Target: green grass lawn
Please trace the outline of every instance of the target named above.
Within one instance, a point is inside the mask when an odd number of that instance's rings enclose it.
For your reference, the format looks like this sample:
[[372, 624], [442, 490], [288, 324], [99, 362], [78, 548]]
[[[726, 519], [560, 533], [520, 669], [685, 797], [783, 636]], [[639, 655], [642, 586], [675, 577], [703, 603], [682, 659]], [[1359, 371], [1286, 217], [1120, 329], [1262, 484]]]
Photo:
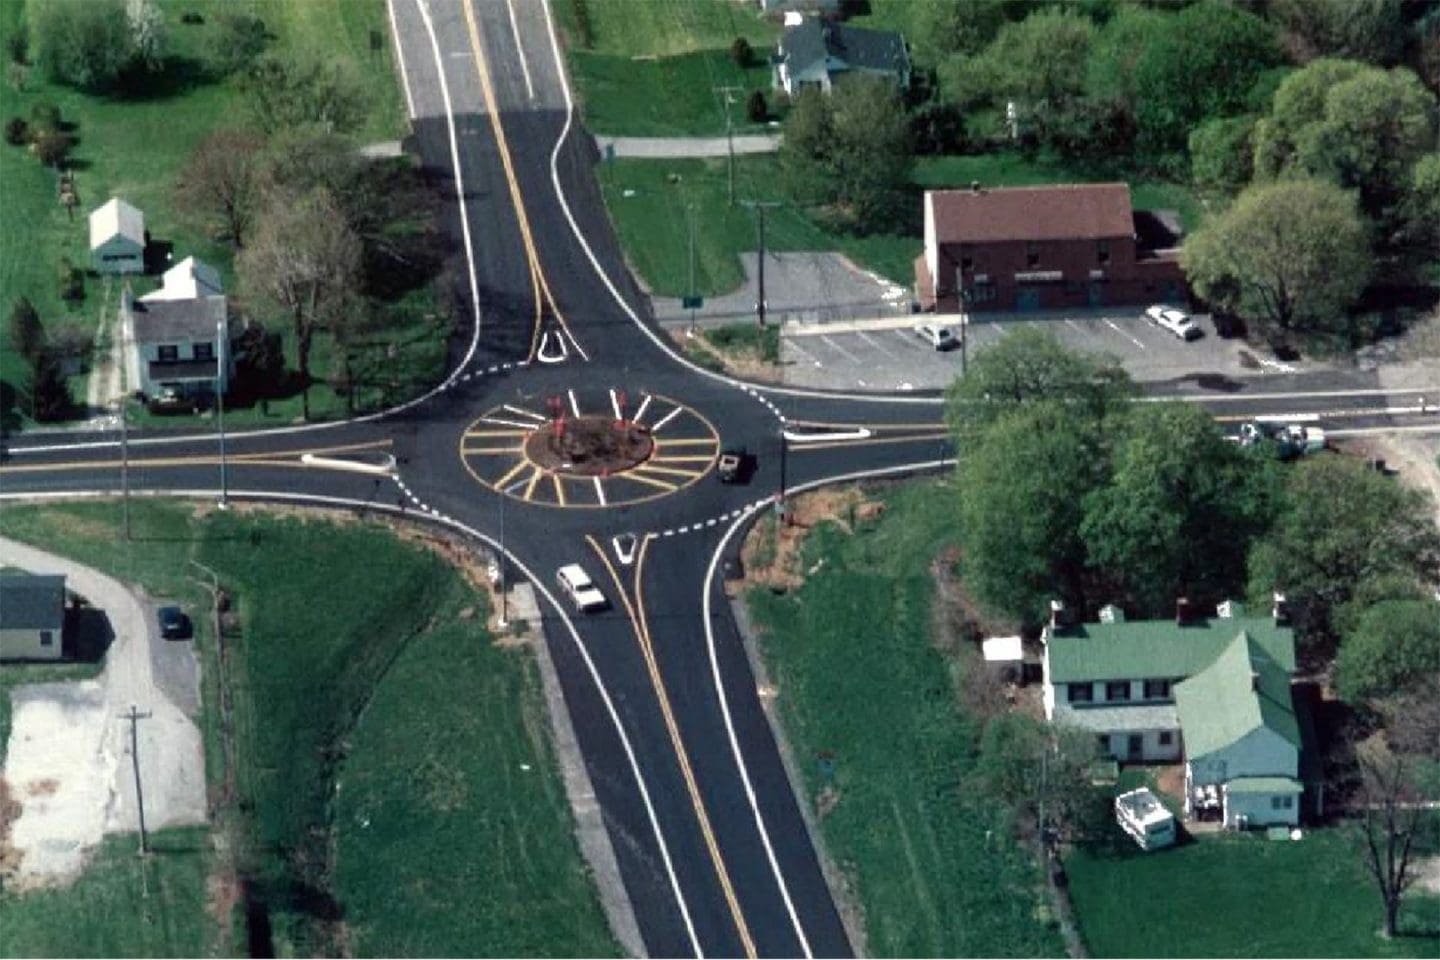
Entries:
[[[7, 82], [0, 87], [0, 120], [13, 116], [28, 117], [35, 104], [49, 101], [60, 107], [64, 119], [77, 125], [72, 160], [80, 202], [72, 221], [57, 201], [57, 176], [22, 148], [0, 143], [0, 220], [11, 228], [0, 232], [0, 313], [7, 317], [13, 300], [24, 295], [34, 303], [47, 327], [67, 322], [94, 328], [103, 310], [114, 308], [120, 288], [94, 275], [86, 278], [86, 299], [69, 305], [59, 298], [56, 266], [65, 255], [80, 267], [88, 267], [88, 212], [116, 194], [142, 209], [152, 237], [173, 243], [176, 259], [192, 254], [218, 268], [229, 291], [235, 288], [232, 251], [180, 221], [172, 207], [176, 178], [194, 149], [212, 130], [245, 123], [247, 110], [236, 80], [184, 82], [163, 95], [125, 99], [92, 96], [49, 82], [38, 69], [31, 69], [21, 90]], [[407, 124], [388, 40], [377, 54], [368, 48], [371, 29], [389, 35], [383, 0], [159, 0], [167, 21], [171, 52], [177, 61], [203, 65], [206, 37], [220, 11], [251, 12], [262, 18], [273, 35], [272, 50], [304, 52], [348, 62], [362, 85], [368, 112], [358, 136], [362, 141], [399, 138]], [[8, 0], [0, 5], [0, 44], [19, 27], [27, 5], [21, 0]], [[17, 388], [24, 379], [23, 363], [9, 347], [8, 338], [0, 357], [0, 379]], [[180, 15], [188, 10], [203, 14], [204, 25], [182, 25]], [[158, 277], [134, 279], [137, 295], [158, 286]], [[83, 382], [76, 385], [77, 400], [84, 401]]]
[[[779, 35], [778, 25], [761, 19], [754, 4], [714, 0], [583, 0], [592, 26], [593, 43], [588, 50], [582, 46], [572, 0], [558, 0], [552, 6], [566, 35], [571, 75], [590, 130], [602, 134], [633, 136], [713, 136], [725, 133], [726, 104], [715, 88], [725, 86], [743, 87], [728, 107], [732, 124], [743, 133], [757, 128], [747, 121], [744, 99], [751, 90], [763, 90], [770, 97], [771, 72], [766, 60]], [[751, 43], [755, 56], [751, 66], [741, 69], [730, 57], [731, 43], [742, 35]]]
[[[738, 253], [757, 250], [756, 218], [749, 208], [729, 205], [726, 160], [624, 160], [603, 165], [599, 173], [613, 221], [631, 264], [655, 295], [680, 296], [689, 291], [689, 217], [694, 217], [696, 242], [696, 290], [704, 296], [733, 291], [744, 279]], [[862, 237], [827, 232], [791, 206], [784, 206], [766, 211], [766, 248], [778, 251], [838, 250], [863, 266], [904, 283], [921, 248], [921, 239], [892, 235]], [[740, 199], [782, 200], [774, 157], [737, 157], [736, 196]]]
[[1109, 858], [1077, 851], [1065, 860], [1070, 892], [1081, 930], [1095, 957], [1434, 957], [1440, 954], [1440, 900], [1412, 893], [1401, 927], [1410, 934], [1387, 942], [1378, 935], [1383, 918], [1379, 897], [1361, 862], [1359, 850], [1340, 828], [1309, 831], [1301, 842], [1269, 841], [1259, 836], [1218, 836], [1151, 854], [1135, 851]]
[[[379, 525], [196, 510], [190, 505], [144, 500], [133, 505], [134, 540], [121, 536], [119, 509], [109, 502], [6, 508], [0, 516], [0, 533], [76, 555], [119, 578], [138, 580], [154, 593], [190, 601], [199, 629], [209, 608], [201, 587], [185, 579], [192, 557], [216, 569], [242, 615], [243, 633], [231, 641], [230, 684], [234, 696], [241, 825], [237, 861], [267, 904], [281, 955], [328, 953], [324, 920], [341, 910], [354, 944], [364, 953], [597, 955], [616, 952], [575, 842], [566, 798], [553, 760], [529, 651], [496, 648], [483, 627], [484, 599], [433, 552], [400, 541]], [[207, 717], [213, 719], [215, 697], [206, 689]], [[373, 806], [369, 828], [358, 823]]]
[[830, 524], [817, 527], [806, 539], [800, 565], [808, 570], [823, 557], [824, 569], [808, 577], [804, 587], [781, 597], [759, 587], [746, 598], [761, 630], [760, 649], [779, 690], [778, 707], [813, 813], [823, 794], [829, 811], [817, 816], [824, 845], [857, 896], [872, 956], [1055, 956], [1064, 951], [1057, 929], [1043, 917], [1033, 861], [1010, 840], [1003, 812], [972, 801], [960, 787], [973, 762], [975, 724], [959, 709], [952, 681], [953, 665], [930, 642], [934, 585], [927, 566], [955, 538], [956, 494], [949, 482], [926, 481], [887, 489], [885, 512], [876, 520], [862, 522], [853, 536]]
[[137, 858], [135, 836], [109, 837], [83, 874], [72, 884], [64, 888], [31, 892], [22, 896], [0, 895], [0, 957], [201, 957], [234, 954], [215, 949], [216, 927], [206, 907], [205, 879], [211, 857], [208, 834], [204, 828], [167, 829], [150, 835], [152, 857]]

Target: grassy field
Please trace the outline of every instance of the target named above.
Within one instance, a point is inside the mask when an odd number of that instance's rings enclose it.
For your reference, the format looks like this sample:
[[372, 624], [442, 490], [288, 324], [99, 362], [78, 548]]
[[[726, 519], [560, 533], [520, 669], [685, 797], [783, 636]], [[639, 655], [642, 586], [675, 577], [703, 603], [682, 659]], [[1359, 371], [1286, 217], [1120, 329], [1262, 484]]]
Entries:
[[1408, 934], [1387, 942], [1378, 935], [1382, 921], [1381, 903], [1351, 838], [1339, 829], [1309, 831], [1301, 842], [1273, 842], [1257, 836], [1219, 836], [1149, 855], [1136, 851], [1112, 858], [1076, 852], [1066, 860], [1070, 892], [1082, 933], [1095, 957], [1434, 957], [1440, 954], [1440, 900], [1412, 895], [1401, 928]]
[[[35, 304], [45, 325], [73, 324], [93, 329], [103, 310], [114, 308], [120, 289], [96, 276], [86, 277], [86, 299], [72, 306], [60, 300], [56, 272], [60, 259], [67, 256], [80, 267], [88, 266], [87, 213], [115, 194], [142, 209], [154, 239], [173, 243], [176, 259], [193, 254], [220, 270], [228, 291], [235, 288], [231, 250], [181, 222], [172, 206], [176, 178], [196, 146], [214, 129], [247, 122], [245, 101], [235, 79], [215, 81], [205, 73], [205, 47], [215, 13], [223, 11], [251, 12], [261, 17], [274, 37], [272, 50], [316, 55], [347, 62], [361, 84], [369, 110], [358, 136], [362, 141], [399, 138], [406, 124], [388, 42], [375, 54], [369, 48], [371, 30], [388, 31], [383, 0], [159, 0], [168, 25], [173, 66], [162, 91], [151, 96], [122, 99], [89, 95], [49, 82], [37, 68], [29, 70], [22, 90], [7, 82], [0, 89], [0, 119], [28, 115], [37, 102], [56, 103], [66, 121], [76, 124], [72, 161], [80, 202], [72, 221], [57, 201], [57, 175], [22, 148], [0, 143], [0, 221], [14, 227], [0, 233], [0, 312], [7, 316], [14, 299], [25, 295]], [[8, 0], [0, 5], [0, 45], [21, 26], [27, 3]], [[0, 353], [0, 379], [16, 387], [23, 381], [23, 365], [8, 344]], [[180, 14], [195, 10], [208, 20], [202, 25], [181, 24]], [[148, 292], [159, 278], [135, 279], [136, 293]], [[75, 392], [83, 399], [83, 381]], [[286, 400], [278, 405], [289, 415]]]
[[217, 950], [215, 923], [206, 908], [205, 880], [211, 856], [207, 830], [200, 828], [162, 830], [150, 836], [153, 855], [144, 861], [137, 857], [134, 836], [108, 838], [83, 875], [71, 885], [61, 889], [32, 892], [22, 897], [0, 896], [0, 957], [198, 957], [235, 955], [227, 950]]
[[[754, 214], [747, 208], [729, 205], [726, 160], [653, 160], [621, 159], [601, 166], [599, 173], [613, 221], [631, 264], [655, 295], [680, 296], [689, 291], [689, 221], [695, 222], [696, 290], [707, 297], [730, 292], [744, 280], [739, 253], [758, 249]], [[922, 237], [890, 234], [857, 236], [824, 229], [795, 207], [784, 206], [767, 211], [766, 247], [778, 251], [837, 250], [864, 267], [907, 287], [913, 280], [913, 260], [923, 249]], [[1062, 166], [1003, 154], [919, 159], [914, 176], [917, 207], [920, 189], [967, 186], [973, 179], [994, 187], [1087, 181], [1086, 177]], [[1197, 225], [1202, 212], [1196, 198], [1183, 186], [1157, 181], [1132, 183], [1132, 196], [1136, 209], [1176, 209], [1188, 230]], [[775, 157], [753, 156], [736, 158], [736, 197], [785, 202]]]
[[235, 598], [244, 632], [232, 641], [229, 680], [235, 700], [241, 826], [235, 860], [270, 913], [276, 948], [287, 954], [327, 952], [328, 922], [342, 916], [362, 952], [474, 955], [505, 943], [521, 954], [585, 955], [615, 952], [575, 843], [565, 796], [549, 748], [533, 663], [524, 649], [494, 647], [483, 626], [484, 599], [433, 552], [400, 541], [380, 526], [237, 512], [200, 512], [181, 504], [142, 501], [134, 506], [134, 541], [124, 541], [114, 505], [93, 503], [4, 509], [0, 532], [69, 553], [166, 596], [189, 597], [200, 615], [209, 609], [198, 586], [183, 579], [192, 556], [214, 568]]
[[[680, 296], [689, 291], [689, 216], [696, 224], [696, 290], [704, 296], [733, 291], [744, 279], [738, 253], [757, 249], [756, 220], [749, 208], [729, 206], [726, 160], [626, 160], [608, 163], [599, 171], [611, 216], [629, 260], [650, 289], [657, 295]], [[869, 269], [907, 284], [913, 259], [921, 250], [920, 238], [891, 235], [862, 237], [827, 232], [791, 206], [784, 206], [766, 211], [766, 249], [781, 251], [838, 250]], [[777, 162], [771, 157], [737, 157], [736, 196], [741, 199], [785, 200], [776, 182]]]
[[[735, 85], [746, 91], [732, 98], [728, 108], [732, 125], [743, 132], [756, 127], [745, 116], [745, 96], [757, 88], [770, 96], [771, 71], [766, 61], [780, 32], [778, 26], [760, 19], [754, 5], [704, 0], [581, 0], [591, 25], [591, 45], [585, 47], [572, 0], [558, 0], [552, 5], [565, 36], [571, 75], [590, 130], [604, 134], [634, 136], [713, 136], [725, 133], [727, 104], [715, 88]], [[742, 69], [730, 57], [731, 43], [742, 35], [749, 41], [755, 54], [751, 65]]]
[[808, 577], [804, 586], [781, 597], [758, 587], [747, 600], [761, 631], [760, 649], [778, 689], [780, 714], [829, 856], [845, 873], [863, 914], [870, 956], [1054, 956], [1064, 952], [1056, 926], [1042, 918], [1037, 873], [1031, 860], [1010, 840], [1002, 812], [971, 801], [959, 786], [973, 763], [975, 724], [959, 710], [952, 682], [953, 665], [930, 642], [934, 583], [927, 569], [932, 559], [955, 538], [955, 491], [948, 483], [929, 481], [889, 489], [883, 496], [887, 508], [877, 520], [861, 521], [852, 535], [831, 524], [818, 527], [806, 538], [800, 565], [805, 570], [824, 558], [824, 570]]

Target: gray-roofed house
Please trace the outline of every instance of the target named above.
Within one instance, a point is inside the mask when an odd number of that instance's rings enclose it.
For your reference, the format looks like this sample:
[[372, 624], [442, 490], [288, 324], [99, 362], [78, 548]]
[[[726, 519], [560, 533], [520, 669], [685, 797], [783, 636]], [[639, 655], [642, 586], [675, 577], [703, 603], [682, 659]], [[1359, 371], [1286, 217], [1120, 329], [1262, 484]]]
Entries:
[[911, 65], [903, 36], [896, 32], [868, 30], [808, 17], [804, 22], [785, 31], [773, 60], [773, 86], [793, 96], [809, 85], [828, 93], [836, 79], [844, 75], [862, 74], [892, 77], [900, 89], [909, 88]]
[[61, 575], [37, 575], [7, 571], [0, 573], [0, 660], [59, 660], [62, 656], [65, 595], [65, 578]]
[[138, 273], [144, 270], [145, 233], [144, 216], [140, 210], [118, 198], [114, 197], [89, 215], [89, 242], [92, 268], [99, 273]]
[[219, 275], [204, 263], [188, 258], [165, 273], [163, 288], [137, 299], [127, 290], [121, 296], [121, 319], [126, 341], [128, 388], [153, 399], [169, 391], [180, 397], [205, 396], [228, 390], [234, 367], [227, 299], [219, 290]]

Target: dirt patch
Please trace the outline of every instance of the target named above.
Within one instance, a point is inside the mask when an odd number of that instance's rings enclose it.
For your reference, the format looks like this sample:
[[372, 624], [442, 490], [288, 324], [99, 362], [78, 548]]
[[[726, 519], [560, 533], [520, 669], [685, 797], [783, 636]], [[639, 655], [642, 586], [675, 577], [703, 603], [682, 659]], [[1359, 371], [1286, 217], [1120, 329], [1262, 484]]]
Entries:
[[755, 349], [747, 347], [738, 348], [717, 346], [707, 338], [704, 329], [697, 329], [692, 336], [681, 330], [668, 329], [664, 331], [676, 348], [691, 361], [712, 369], [718, 367], [728, 374], [754, 381], [773, 383], [784, 383], [784, 367], [780, 364], [763, 360]]
[[1440, 895], [1440, 856], [1432, 856], [1417, 860], [1414, 865], [1416, 881], [1414, 886], [1430, 895]]
[[746, 577], [732, 586], [732, 595], [737, 587], [742, 590], [747, 586], [763, 586], [783, 592], [799, 588], [807, 576], [818, 571], [802, 569], [801, 548], [806, 534], [817, 525], [826, 522], [834, 523], [847, 533], [853, 532], [852, 522], [858, 522], [862, 517], [873, 517], [883, 510], [883, 503], [867, 501], [858, 487], [851, 486], [807, 493], [788, 501], [786, 519], [781, 520], [773, 510], [758, 521], [750, 530], [742, 547], [742, 564]]
[[52, 778], [47, 778], [31, 782], [26, 785], [26, 794], [33, 797], [42, 796], [49, 796], [55, 794], [59, 786], [59, 781]]
[[9, 879], [15, 875], [24, 854], [16, 850], [10, 845], [11, 826], [23, 809], [11, 796], [9, 782], [0, 776], [0, 878]]
[[1410, 435], [1381, 435], [1342, 441], [1335, 445], [1341, 452], [1371, 460], [1384, 460], [1387, 470], [1394, 470], [1402, 481], [1413, 488], [1424, 490], [1430, 494], [1436, 522], [1440, 525], [1440, 467], [1435, 460], [1440, 453], [1440, 439]]

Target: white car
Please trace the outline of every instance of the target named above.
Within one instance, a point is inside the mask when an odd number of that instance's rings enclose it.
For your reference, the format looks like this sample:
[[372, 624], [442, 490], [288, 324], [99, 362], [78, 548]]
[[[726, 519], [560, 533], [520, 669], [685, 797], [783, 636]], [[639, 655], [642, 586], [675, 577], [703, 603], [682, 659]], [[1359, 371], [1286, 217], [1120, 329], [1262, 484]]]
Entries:
[[946, 325], [934, 324], [920, 324], [915, 327], [915, 333], [928, 342], [936, 351], [944, 351], [959, 345], [959, 341], [954, 329]]
[[602, 610], [608, 606], [608, 600], [578, 564], [569, 564], [557, 570], [557, 580], [561, 588], [568, 596], [579, 612], [586, 613]]
[[1202, 329], [1185, 313], [1181, 310], [1163, 305], [1153, 305], [1145, 311], [1146, 319], [1185, 341], [1195, 340], [1203, 335]]

